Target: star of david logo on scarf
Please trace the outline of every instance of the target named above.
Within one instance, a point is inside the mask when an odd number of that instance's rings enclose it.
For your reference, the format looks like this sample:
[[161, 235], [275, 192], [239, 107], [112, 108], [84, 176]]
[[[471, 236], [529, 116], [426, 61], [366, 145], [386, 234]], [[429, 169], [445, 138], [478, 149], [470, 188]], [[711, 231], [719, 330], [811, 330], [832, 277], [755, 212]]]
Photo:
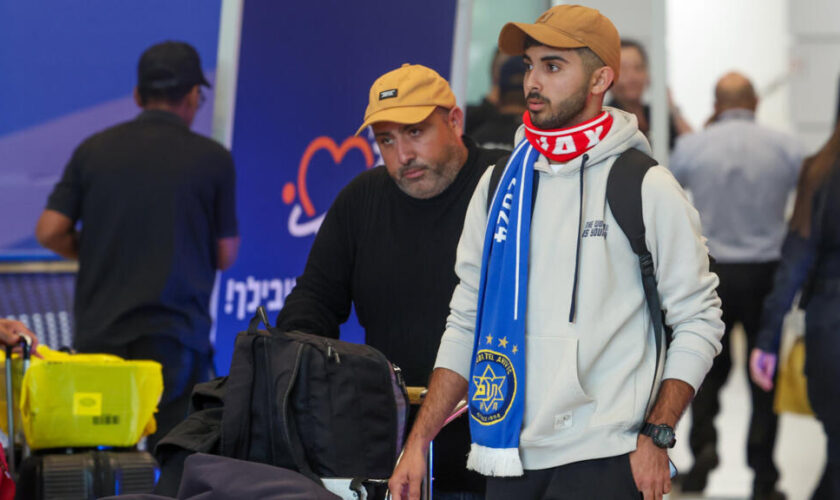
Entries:
[[506, 377], [503, 375], [497, 376], [490, 366], [486, 365], [482, 376], [473, 376], [473, 381], [476, 386], [476, 390], [472, 399], [480, 404], [481, 411], [486, 412], [498, 409], [498, 404], [504, 401], [504, 396], [502, 389]]

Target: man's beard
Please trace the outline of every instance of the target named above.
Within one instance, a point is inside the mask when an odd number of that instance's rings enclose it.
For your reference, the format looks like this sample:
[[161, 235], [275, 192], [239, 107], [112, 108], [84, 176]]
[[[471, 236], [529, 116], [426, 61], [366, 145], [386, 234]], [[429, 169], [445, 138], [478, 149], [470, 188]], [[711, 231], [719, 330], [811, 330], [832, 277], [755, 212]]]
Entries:
[[588, 94], [588, 85], [581, 88], [579, 92], [567, 98], [558, 104], [556, 110], [551, 101], [544, 96], [534, 91], [530, 92], [526, 99], [539, 99], [546, 103], [545, 110], [551, 114], [537, 117], [534, 113], [529, 111], [531, 120], [534, 125], [543, 130], [563, 129], [569, 126], [570, 121], [579, 115], [585, 107]]
[[[441, 146], [441, 157], [424, 163], [413, 159], [409, 164], [401, 166], [395, 181], [402, 191], [414, 198], [423, 199], [435, 196], [447, 189], [452, 183], [460, 170], [461, 164], [455, 160], [458, 158], [458, 145], [454, 143]], [[406, 170], [421, 168], [426, 170], [425, 179], [419, 182], [404, 178]]]

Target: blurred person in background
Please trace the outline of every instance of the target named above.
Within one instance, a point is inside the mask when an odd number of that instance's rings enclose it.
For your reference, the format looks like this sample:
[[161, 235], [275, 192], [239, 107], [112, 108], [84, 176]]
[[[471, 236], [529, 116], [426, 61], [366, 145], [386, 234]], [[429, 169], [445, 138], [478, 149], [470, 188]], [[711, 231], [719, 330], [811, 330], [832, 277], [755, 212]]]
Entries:
[[[638, 121], [638, 128], [650, 139], [650, 126], [651, 118], [649, 105], [643, 102], [644, 94], [650, 84], [647, 53], [639, 42], [628, 39], [621, 39], [621, 70], [620, 77], [611, 88], [612, 98], [608, 105], [634, 114]], [[669, 90], [668, 95], [668, 106], [669, 150], [674, 148], [677, 136], [692, 132], [692, 128], [682, 116], [678, 107], [673, 103]]]
[[799, 180], [794, 211], [784, 243], [780, 265], [775, 275], [772, 292], [765, 300], [757, 343], [750, 356], [750, 371], [753, 381], [766, 391], [773, 390], [778, 357], [783, 318], [790, 308], [796, 293], [802, 289], [799, 306], [806, 311], [805, 358], [808, 397], [818, 420], [822, 423], [827, 436], [827, 464], [812, 499], [840, 499], [840, 256], [840, 134], [839, 124], [829, 140], [818, 153], [805, 161]]
[[503, 53], [496, 46], [491, 62], [490, 70], [491, 82], [490, 88], [479, 104], [467, 105], [466, 113], [464, 133], [471, 137], [475, 130], [488, 120], [495, 117], [498, 113], [499, 98], [501, 93], [499, 85], [502, 65], [512, 56]]
[[229, 268], [237, 256], [239, 241], [235, 209], [235, 172], [232, 156], [222, 145], [189, 129], [204, 99], [201, 87], [210, 87], [202, 71], [198, 52], [187, 43], [168, 41], [149, 47], [139, 59], [134, 97], [142, 112], [134, 119], [92, 135], [76, 148], [35, 227], [39, 243], [66, 258], [79, 261], [74, 300], [75, 324], [74, 348], [81, 352], [114, 354], [127, 359], [152, 359], [162, 364], [164, 389], [157, 415], [157, 431], [147, 438], [148, 450], [186, 415], [193, 385], [208, 380], [213, 372], [210, 301], [217, 271]]
[[474, 132], [472, 137], [480, 147], [502, 149], [512, 152], [514, 145], [513, 140], [515, 133], [523, 121], [523, 114], [526, 110], [526, 104], [523, 89], [523, 84], [525, 72], [525, 65], [521, 57], [515, 56], [505, 60], [500, 71], [498, 87], [499, 95], [497, 113], [486, 119]]
[[[701, 131], [680, 138], [671, 156], [671, 171], [684, 188], [691, 191], [714, 262], [710, 268], [721, 279], [717, 290], [722, 302], [723, 320], [726, 326], [723, 347], [691, 405], [692, 421], [690, 444], [695, 460], [693, 468], [682, 480], [682, 491], [700, 492], [705, 488], [709, 472], [718, 465], [717, 438], [714, 419], [720, 410], [719, 392], [727, 380], [732, 364], [731, 331], [738, 322], [743, 325], [749, 349], [755, 345], [763, 300], [770, 291], [774, 272], [778, 264], [785, 231], [785, 206], [794, 189], [802, 160], [801, 151], [794, 137], [756, 123], [755, 116], [758, 100], [752, 84], [744, 75], [732, 72], [720, 78], [715, 88], [715, 122]], [[747, 444], [747, 461], [754, 472], [753, 499], [784, 498], [775, 488], [779, 473], [772, 459], [777, 427], [777, 417], [773, 410], [773, 395], [750, 383], [752, 407]]]

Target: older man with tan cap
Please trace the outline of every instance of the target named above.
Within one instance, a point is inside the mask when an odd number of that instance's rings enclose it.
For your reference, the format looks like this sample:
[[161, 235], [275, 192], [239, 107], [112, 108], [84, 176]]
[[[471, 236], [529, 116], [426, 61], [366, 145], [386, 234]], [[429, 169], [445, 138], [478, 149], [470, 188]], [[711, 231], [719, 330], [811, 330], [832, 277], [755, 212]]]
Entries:
[[[534, 24], [508, 23], [499, 36], [500, 50], [523, 57], [527, 67], [523, 87], [528, 109], [514, 140], [516, 147], [503, 169], [495, 168], [481, 179], [469, 207], [457, 253], [456, 270], [459, 279], [426, 398], [389, 486], [396, 499], [418, 498], [426, 448], [452, 408], [466, 395], [469, 406], [472, 443], [467, 467], [488, 476], [486, 499], [638, 499], [659, 498], [670, 490], [668, 450], [674, 443], [674, 428], [721, 347], [720, 309], [697, 214], [668, 170], [648, 157], [650, 148], [633, 115], [603, 105], [604, 96], [620, 70], [620, 38], [611, 21], [592, 8], [563, 4], [546, 11]], [[641, 167], [631, 156], [645, 161], [638, 205], [643, 225], [640, 238], [647, 251], [656, 295], [673, 334], [661, 374], [654, 316], [649, 313], [637, 259], [607, 200], [607, 180], [611, 170]]]
[[[360, 323], [365, 329], [367, 343], [382, 351], [391, 361], [401, 367], [408, 385], [426, 386], [449, 309], [448, 303], [457, 281], [454, 271], [455, 253], [469, 200], [485, 168], [506, 152], [480, 149], [469, 138], [462, 136], [463, 114], [446, 80], [429, 67], [407, 64], [378, 78], [371, 87], [369, 102], [359, 133], [371, 125], [385, 165], [363, 172], [342, 190], [328, 212], [311, 249], [306, 267], [278, 317], [277, 326], [337, 338], [340, 324], [346, 321], [353, 304]], [[436, 441], [435, 498], [447, 498], [447, 492], [466, 492], [465, 499], [483, 497], [484, 477], [466, 470], [465, 462], [470, 440], [465, 417], [453, 422]]]

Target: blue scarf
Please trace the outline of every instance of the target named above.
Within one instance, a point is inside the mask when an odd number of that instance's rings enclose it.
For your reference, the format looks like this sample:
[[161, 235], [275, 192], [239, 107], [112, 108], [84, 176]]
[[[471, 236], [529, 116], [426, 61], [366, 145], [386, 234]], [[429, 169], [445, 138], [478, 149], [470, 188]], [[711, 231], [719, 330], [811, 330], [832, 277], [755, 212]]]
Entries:
[[499, 183], [490, 208], [483, 249], [480, 283], [478, 294], [473, 360], [470, 376], [468, 396], [472, 442], [467, 467], [487, 476], [518, 476], [523, 474], [519, 451], [519, 439], [525, 402], [525, 321], [527, 300], [528, 268], [534, 163], [540, 154], [524, 138], [510, 157]]

